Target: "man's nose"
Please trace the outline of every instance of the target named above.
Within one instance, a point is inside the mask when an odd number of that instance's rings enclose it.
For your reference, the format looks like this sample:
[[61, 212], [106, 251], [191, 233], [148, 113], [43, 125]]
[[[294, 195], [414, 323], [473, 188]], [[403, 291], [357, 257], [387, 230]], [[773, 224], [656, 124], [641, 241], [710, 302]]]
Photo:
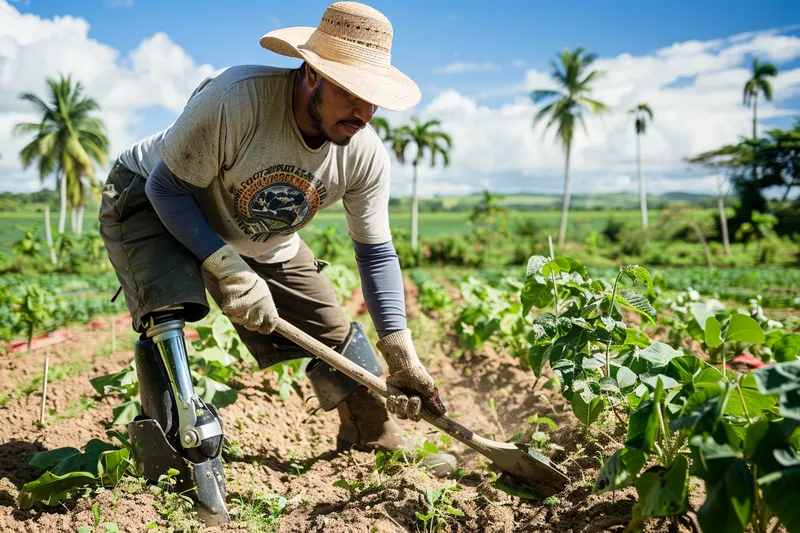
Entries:
[[356, 105], [355, 113], [354, 114], [356, 118], [360, 120], [366, 124], [370, 122], [373, 116], [377, 109], [374, 105], [359, 99]]

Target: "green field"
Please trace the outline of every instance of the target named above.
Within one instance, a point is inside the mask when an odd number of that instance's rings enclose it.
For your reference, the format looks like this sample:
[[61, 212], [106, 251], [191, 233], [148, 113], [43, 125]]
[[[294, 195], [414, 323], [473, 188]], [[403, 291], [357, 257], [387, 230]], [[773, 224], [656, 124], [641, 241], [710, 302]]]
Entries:
[[[0, 213], [0, 252], [10, 254], [13, 243], [22, 237], [26, 229], [36, 229], [38, 235], [44, 238], [43, 217], [41, 213], [31, 210], [8, 213]], [[601, 231], [610, 217], [637, 224], [640, 219], [639, 211], [632, 210], [616, 210], [611, 209], [604, 211], [575, 211], [570, 213], [568, 221], [568, 236], [573, 234], [577, 238], [583, 238], [592, 231]], [[433, 237], [450, 234], [461, 234], [469, 232], [472, 228], [468, 222], [468, 212], [420, 212], [419, 230], [420, 238]], [[560, 211], [510, 211], [509, 217], [512, 228], [518, 221], [533, 220], [542, 230], [551, 231], [555, 240], [560, 222]], [[344, 236], [348, 230], [343, 210], [334, 208], [318, 213], [314, 218], [300, 233], [304, 236], [332, 224], [337, 226]], [[411, 230], [410, 213], [396, 210], [390, 210], [390, 222], [393, 231]], [[97, 209], [87, 209], [84, 219], [84, 230], [97, 229]], [[661, 211], [651, 210], [648, 217], [651, 224], [656, 224], [661, 216]], [[58, 218], [56, 213], [51, 219], [51, 226], [56, 230]], [[68, 216], [67, 223], [68, 230], [70, 222]]]

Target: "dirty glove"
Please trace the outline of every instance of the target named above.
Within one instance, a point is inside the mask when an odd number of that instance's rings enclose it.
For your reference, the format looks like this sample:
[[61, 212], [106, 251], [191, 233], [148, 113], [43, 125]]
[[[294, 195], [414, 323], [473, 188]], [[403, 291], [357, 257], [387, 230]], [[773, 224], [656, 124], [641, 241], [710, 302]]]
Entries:
[[224, 314], [234, 323], [242, 326], [249, 330], [269, 335], [275, 328], [278, 320], [278, 313], [266, 281], [257, 274], [231, 246], [226, 244], [205, 260], [201, 266], [218, 280], [222, 299], [220, 307]]
[[385, 381], [409, 395], [392, 395], [387, 400], [387, 409], [401, 419], [409, 418], [416, 421], [421, 418], [421, 407], [424, 406], [429, 412], [440, 416], [445, 414], [446, 410], [441, 400], [433, 379], [420, 362], [412, 341], [410, 329], [404, 329], [392, 333], [380, 339], [376, 345], [384, 357], [389, 367], [389, 377]]

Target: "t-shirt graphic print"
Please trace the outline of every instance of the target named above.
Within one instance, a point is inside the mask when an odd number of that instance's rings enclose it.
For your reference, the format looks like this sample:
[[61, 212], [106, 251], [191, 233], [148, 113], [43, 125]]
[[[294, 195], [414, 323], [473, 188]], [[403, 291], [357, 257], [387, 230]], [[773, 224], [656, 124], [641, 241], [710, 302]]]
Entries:
[[234, 194], [235, 216], [239, 227], [253, 242], [266, 242], [271, 236], [291, 234], [301, 229], [311, 220], [327, 197], [327, 192], [322, 181], [309, 172], [291, 165], [276, 165], [261, 171], [240, 185]]

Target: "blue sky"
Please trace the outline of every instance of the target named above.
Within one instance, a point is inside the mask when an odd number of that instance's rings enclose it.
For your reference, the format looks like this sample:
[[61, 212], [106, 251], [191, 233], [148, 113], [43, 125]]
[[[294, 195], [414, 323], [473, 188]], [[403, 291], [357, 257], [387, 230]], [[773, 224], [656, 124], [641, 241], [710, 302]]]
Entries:
[[[524, 146], [508, 147], [528, 135], [534, 110], [526, 100], [530, 88], [547, 83], [548, 63], [560, 49], [584, 45], [596, 54], [612, 76], [598, 97], [606, 94], [617, 118], [599, 121], [576, 160], [576, 191], [631, 190], [631, 146], [622, 115], [631, 98], [661, 98], [672, 91], [685, 91], [664, 98], [653, 125], [653, 148], [663, 160], [652, 166], [655, 191], [675, 189], [707, 190], [712, 181], [688, 182], [702, 177], [700, 171], [687, 172], [680, 151], [706, 149], [749, 132], [748, 113], [741, 105], [741, 85], [736, 96], [733, 89], [749, 67], [753, 50], [777, 63], [786, 76], [773, 107], [765, 106], [762, 125], [789, 126], [794, 111], [800, 108], [800, 1], [763, 0], [759, 5], [738, 0], [649, 2], [595, 1], [550, 2], [532, 1], [366, 1], [388, 16], [394, 27], [393, 63], [420, 84], [424, 99], [412, 113], [441, 118], [463, 147], [481, 146], [486, 152], [477, 155], [472, 147], [445, 173], [445, 181], [459, 192], [471, 192], [490, 185], [510, 193], [514, 188], [558, 192], [562, 183], [561, 156], [550, 135], [543, 138], [540, 131], [529, 140], [543, 146], [532, 156]], [[313, 0], [298, 2], [252, 1], [223, 2], [171, 0], [15, 1], [0, 0], [10, 23], [29, 13], [32, 32], [54, 27], [74, 37], [74, 54], [93, 49], [86, 61], [107, 62], [114, 76], [132, 69], [130, 87], [159, 72], [171, 73], [168, 61], [144, 75], [145, 66], [131, 67], [133, 55], [147, 48], [152, 62], [158, 62], [157, 44], [185, 63], [173, 78], [174, 94], [123, 109], [121, 102], [108, 103], [110, 120], [121, 120], [111, 129], [120, 132], [115, 149], [168, 125], [180, 110], [179, 103], [208, 70], [246, 62], [290, 67], [298, 63], [259, 48], [258, 38], [270, 29], [298, 25], [315, 26], [329, 2]], [[624, 72], [630, 61], [653, 66], [656, 74], [672, 69], [657, 88]], [[0, 189], [21, 188], [20, 181], [3, 179], [15, 154], [4, 154], [0, 164]], [[700, 116], [723, 93], [730, 99], [730, 117], [722, 109], [712, 117]], [[18, 48], [6, 54], [6, 69], [31, 40], [17, 34]], [[395, 193], [406, 192], [408, 171], [398, 166]], [[85, 72], [87, 88], [104, 86], [84, 64], [75, 68]], [[715, 91], [730, 77], [728, 92], [710, 95], [709, 86]], [[32, 78], [25, 90], [38, 90], [31, 66], [26, 70]], [[15, 106], [2, 100], [11, 98], [0, 90], [0, 110]], [[498, 127], [497, 141], [479, 135]], [[679, 47], [679, 58], [665, 59], [674, 45]], [[410, 114], [388, 114], [392, 121], [406, 120]], [[630, 81], [630, 91], [625, 97], [616, 93]], [[4, 48], [0, 44], [0, 72], [2, 76]], [[693, 112], [691, 98], [697, 98], [698, 113]], [[686, 135], [698, 138], [681, 146]], [[425, 186], [422, 193], [442, 192]], [[688, 129], [685, 136], [679, 130], [681, 123]], [[678, 64], [685, 56], [686, 71]], [[690, 125], [683, 114], [698, 122]], [[152, 43], [153, 35], [164, 37]]]

